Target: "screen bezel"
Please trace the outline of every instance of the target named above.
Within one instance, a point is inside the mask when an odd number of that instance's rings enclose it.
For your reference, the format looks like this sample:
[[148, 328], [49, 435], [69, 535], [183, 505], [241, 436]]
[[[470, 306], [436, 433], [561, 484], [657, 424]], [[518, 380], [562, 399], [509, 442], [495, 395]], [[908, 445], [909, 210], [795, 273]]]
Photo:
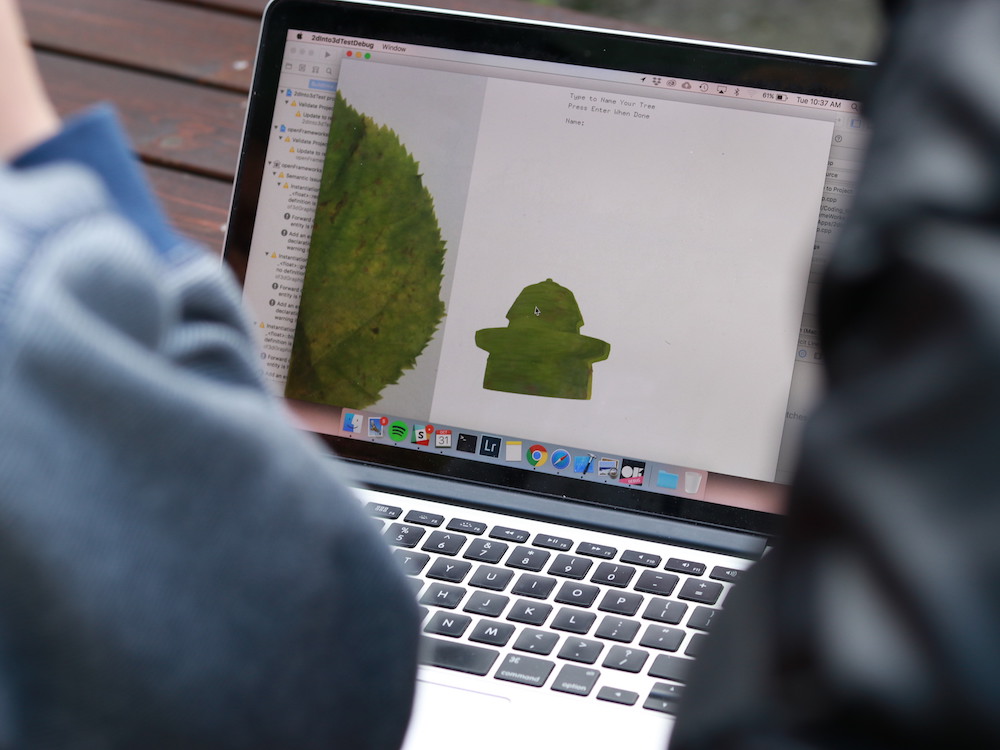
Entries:
[[[613, 31], [560, 26], [521, 20], [449, 12], [432, 9], [337, 0], [272, 0], [265, 12], [234, 195], [223, 256], [241, 282], [245, 277], [255, 217], [287, 33], [292, 29], [428, 46], [446, 46], [467, 51], [570, 64], [608, 67], [626, 71], [796, 92], [813, 96], [862, 100], [873, 67], [861, 62], [790, 54]], [[507, 467], [428, 451], [412, 451], [341, 436], [320, 434], [320, 438], [339, 456], [359, 466], [390, 467], [487, 486], [523, 491], [542, 497], [551, 497], [770, 536], [780, 532], [782, 516], [709, 502]]]

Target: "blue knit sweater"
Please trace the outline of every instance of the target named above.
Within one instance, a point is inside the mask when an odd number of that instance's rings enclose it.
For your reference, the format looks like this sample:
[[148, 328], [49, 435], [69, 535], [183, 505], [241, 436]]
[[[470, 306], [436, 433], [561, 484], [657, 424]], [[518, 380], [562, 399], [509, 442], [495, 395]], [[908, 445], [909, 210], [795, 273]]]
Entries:
[[109, 110], [99, 108], [68, 125], [60, 135], [0, 170], [0, 746], [7, 748], [388, 748], [398, 746], [408, 718], [415, 671], [416, 613], [411, 594], [365, 515], [337, 475], [343, 470], [305, 435], [295, 430], [255, 373], [253, 348], [239, 305], [238, 291], [217, 260], [177, 236], [164, 220]]

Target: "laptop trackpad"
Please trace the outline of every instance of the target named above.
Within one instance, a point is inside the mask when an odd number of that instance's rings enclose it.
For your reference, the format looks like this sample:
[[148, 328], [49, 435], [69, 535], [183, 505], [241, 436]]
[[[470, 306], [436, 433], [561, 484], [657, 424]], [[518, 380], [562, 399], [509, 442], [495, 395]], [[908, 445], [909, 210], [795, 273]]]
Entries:
[[509, 750], [509, 735], [496, 732], [497, 727], [505, 726], [511, 701], [503, 697], [418, 680], [418, 689], [408, 735], [402, 750], [467, 750], [470, 746], [480, 750]]

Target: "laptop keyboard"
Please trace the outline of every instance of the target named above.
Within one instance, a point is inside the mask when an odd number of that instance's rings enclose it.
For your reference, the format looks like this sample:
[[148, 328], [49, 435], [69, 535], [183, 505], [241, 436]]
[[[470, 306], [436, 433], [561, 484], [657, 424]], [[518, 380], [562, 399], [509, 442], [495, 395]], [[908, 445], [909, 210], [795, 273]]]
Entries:
[[554, 531], [539, 521], [515, 521], [494, 513], [431, 503], [386, 495], [390, 502], [368, 501], [367, 511], [381, 523], [384, 537], [410, 580], [422, 609], [421, 663], [483, 677], [672, 715], [683, 690], [686, 675], [729, 590], [749, 561], [579, 529]]

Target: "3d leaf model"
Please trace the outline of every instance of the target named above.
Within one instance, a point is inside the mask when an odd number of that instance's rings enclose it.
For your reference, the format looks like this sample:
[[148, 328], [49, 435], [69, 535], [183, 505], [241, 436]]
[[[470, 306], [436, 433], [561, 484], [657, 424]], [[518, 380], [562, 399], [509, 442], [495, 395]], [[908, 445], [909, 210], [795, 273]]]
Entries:
[[338, 91], [335, 98], [328, 149], [322, 177], [286, 387], [286, 396], [309, 401], [362, 409], [376, 402], [385, 386], [396, 383], [426, 347], [445, 313], [440, 297], [445, 249], [430, 193], [424, 186], [417, 162], [390, 128], [381, 126], [349, 105]]
[[610, 344], [602, 340], [581, 335], [579, 331], [584, 322], [573, 292], [549, 279], [524, 288], [507, 313], [508, 327], [481, 329], [475, 335], [476, 346], [489, 352], [483, 384], [486, 389], [531, 395], [572, 399], [587, 399], [591, 397], [593, 363], [609, 358]]

